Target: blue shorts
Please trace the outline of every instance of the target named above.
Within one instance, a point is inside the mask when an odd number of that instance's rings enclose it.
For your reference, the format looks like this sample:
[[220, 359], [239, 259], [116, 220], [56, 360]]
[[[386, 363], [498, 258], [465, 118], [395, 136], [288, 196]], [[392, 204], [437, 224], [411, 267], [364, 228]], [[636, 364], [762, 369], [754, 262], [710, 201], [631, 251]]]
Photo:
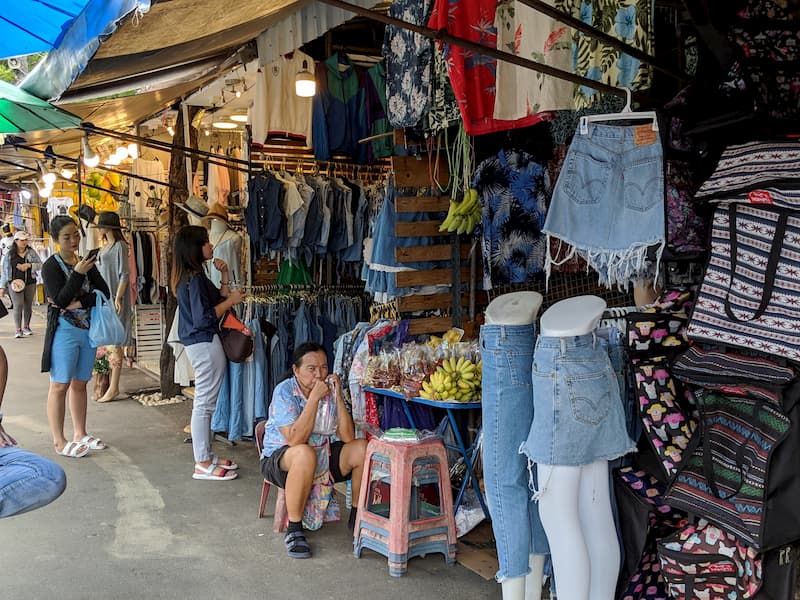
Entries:
[[532, 374], [534, 408], [532, 425], [523, 449], [530, 460], [539, 464], [575, 466], [587, 465], [599, 460], [612, 460], [635, 450], [637, 446], [628, 436], [618, 381], [611, 364], [606, 348], [607, 342], [594, 333], [569, 338], [539, 337], [535, 346]]
[[96, 348], [90, 344], [88, 330], [77, 328], [62, 317], [59, 318], [51, 349], [51, 355], [50, 376], [51, 382], [66, 384], [73, 380], [88, 381], [92, 378], [92, 372], [96, 355]]

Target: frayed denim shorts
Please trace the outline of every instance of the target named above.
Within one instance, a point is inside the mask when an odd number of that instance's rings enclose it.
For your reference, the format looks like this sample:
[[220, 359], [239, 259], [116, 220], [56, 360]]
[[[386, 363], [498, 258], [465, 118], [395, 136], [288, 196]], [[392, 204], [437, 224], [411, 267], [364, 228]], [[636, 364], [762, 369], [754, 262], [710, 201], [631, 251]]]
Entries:
[[618, 381], [607, 352], [605, 340], [592, 333], [569, 338], [539, 337], [536, 342], [532, 371], [534, 406], [534, 417], [523, 451], [531, 462], [548, 465], [581, 466], [600, 460], [612, 460], [635, 450], [635, 444], [628, 436]]

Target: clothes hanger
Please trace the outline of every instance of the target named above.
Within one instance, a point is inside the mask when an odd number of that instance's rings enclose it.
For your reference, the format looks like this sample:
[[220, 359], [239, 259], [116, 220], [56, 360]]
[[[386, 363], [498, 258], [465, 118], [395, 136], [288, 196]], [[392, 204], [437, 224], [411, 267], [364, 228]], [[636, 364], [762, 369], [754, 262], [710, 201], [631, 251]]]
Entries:
[[632, 97], [632, 93], [630, 89], [625, 86], [624, 90], [626, 94], [626, 103], [623, 109], [618, 113], [613, 113], [581, 116], [580, 121], [579, 130], [582, 135], [588, 134], [588, 123], [624, 120], [631, 120], [648, 119], [652, 121], [652, 131], [656, 132], [659, 131], [657, 113], [654, 111], [633, 111], [631, 107]]

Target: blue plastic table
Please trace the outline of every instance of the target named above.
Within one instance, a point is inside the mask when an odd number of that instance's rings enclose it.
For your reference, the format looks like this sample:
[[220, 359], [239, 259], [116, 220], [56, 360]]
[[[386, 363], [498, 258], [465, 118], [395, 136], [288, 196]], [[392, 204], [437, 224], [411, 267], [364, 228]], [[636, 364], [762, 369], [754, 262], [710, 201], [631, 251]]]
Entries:
[[395, 391], [379, 388], [365, 387], [364, 391], [373, 393], [377, 395], [390, 397], [405, 400], [402, 405], [411, 428], [416, 428], [411, 412], [406, 402], [412, 402], [446, 410], [447, 418], [440, 427], [438, 433], [442, 436], [449, 425], [456, 441], [456, 446], [445, 444], [446, 448], [459, 452], [464, 460], [467, 473], [462, 482], [454, 503], [454, 513], [457, 511], [463, 499], [467, 486], [471, 484], [477, 496], [486, 519], [490, 520], [490, 516], [473, 467], [478, 451], [478, 442], [480, 438], [480, 427], [470, 448], [466, 447], [460, 434], [454, 411], [460, 410], [481, 408], [481, 402], [449, 402], [430, 400], [418, 397], [406, 397]]

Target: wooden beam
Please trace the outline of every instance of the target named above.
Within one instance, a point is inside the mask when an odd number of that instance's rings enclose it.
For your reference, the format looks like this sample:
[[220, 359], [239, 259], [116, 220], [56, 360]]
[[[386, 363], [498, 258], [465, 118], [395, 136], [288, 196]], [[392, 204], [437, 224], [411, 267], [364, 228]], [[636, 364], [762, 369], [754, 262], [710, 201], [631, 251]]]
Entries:
[[[413, 312], [422, 310], [443, 309], [452, 309], [452, 294], [446, 292], [445, 294], [413, 295], [403, 297], [398, 300], [398, 308], [400, 312]], [[484, 306], [488, 304], [488, 299], [485, 293], [480, 291], [476, 304], [480, 306]], [[469, 295], [465, 292], [461, 299], [463, 307], [469, 305]]]
[[446, 236], [450, 234], [439, 232], [442, 221], [427, 221], [395, 222], [395, 233], [397, 237], [437, 237]]
[[[397, 287], [410, 287], [432, 285], [452, 285], [452, 269], [435, 269], [433, 270], [425, 270], [400, 272], [396, 273]], [[468, 277], [469, 269], [462, 269], [462, 278]]]
[[[408, 187], [428, 187], [434, 185], [430, 177], [431, 173], [435, 171], [434, 166], [430, 164], [427, 156], [418, 157], [412, 156], [393, 156], [391, 160], [395, 178], [395, 183], [397, 188]], [[434, 173], [437, 177], [438, 182], [442, 187], [446, 187], [449, 182], [449, 173], [447, 164], [444, 160], [440, 158], [438, 172]]]
[[433, 317], [418, 319], [414, 319], [410, 320], [408, 330], [410, 335], [414, 335], [445, 332], [451, 328], [452, 324], [452, 320], [450, 316], [446, 316], [444, 317]]
[[[395, 257], [398, 262], [403, 263], [422, 261], [443, 261], [452, 259], [452, 246], [445, 244], [437, 244], [439, 245], [400, 247], [395, 249]], [[460, 246], [460, 253], [462, 260], [468, 259], [470, 250], [469, 246], [465, 244]]]
[[401, 213], [436, 212], [446, 212], [449, 208], [450, 200], [449, 196], [406, 197], [405, 197], [400, 196], [395, 199], [395, 208], [396, 212]]

